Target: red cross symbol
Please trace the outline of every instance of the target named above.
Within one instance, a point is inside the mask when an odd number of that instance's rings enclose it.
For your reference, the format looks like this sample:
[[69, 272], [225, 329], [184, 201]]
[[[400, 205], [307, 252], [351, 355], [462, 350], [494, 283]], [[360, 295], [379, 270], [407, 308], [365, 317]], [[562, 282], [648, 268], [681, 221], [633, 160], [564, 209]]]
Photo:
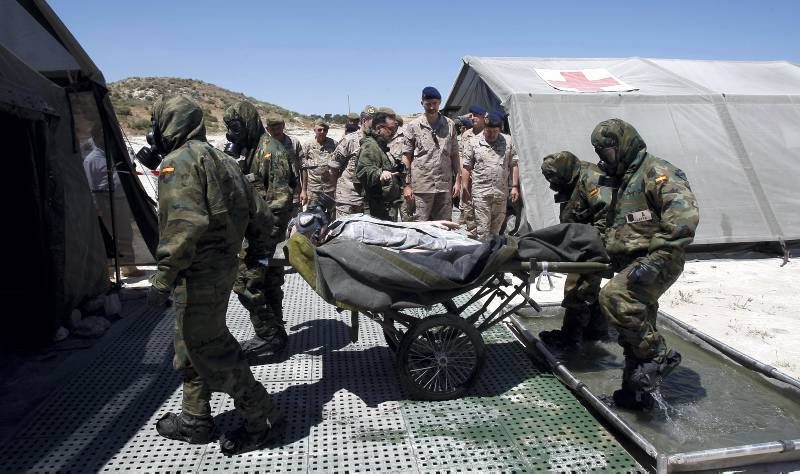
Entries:
[[583, 71], [561, 71], [561, 75], [565, 81], [548, 81], [554, 86], [575, 89], [582, 92], [596, 92], [601, 91], [605, 87], [621, 85], [618, 81], [611, 77], [606, 77], [601, 79], [593, 80], [586, 77]]

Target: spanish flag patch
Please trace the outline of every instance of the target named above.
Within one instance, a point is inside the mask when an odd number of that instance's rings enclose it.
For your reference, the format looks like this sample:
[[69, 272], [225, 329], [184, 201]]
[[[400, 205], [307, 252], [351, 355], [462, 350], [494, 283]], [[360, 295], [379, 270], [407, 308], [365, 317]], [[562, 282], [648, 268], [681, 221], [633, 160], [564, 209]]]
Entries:
[[655, 178], [655, 182], [656, 184], [660, 184], [664, 183], [668, 181], [668, 176], [664, 175], [660, 175]]
[[597, 188], [591, 188], [593, 189], [589, 192], [589, 196], [593, 198], [597, 196], [599, 193], [599, 189]]
[[175, 170], [176, 169], [172, 166], [168, 166], [163, 168], [160, 170], [160, 176], [168, 175], [174, 172]]
[[269, 152], [267, 152], [263, 154], [263, 158], [269, 160], [271, 157], [271, 153]]

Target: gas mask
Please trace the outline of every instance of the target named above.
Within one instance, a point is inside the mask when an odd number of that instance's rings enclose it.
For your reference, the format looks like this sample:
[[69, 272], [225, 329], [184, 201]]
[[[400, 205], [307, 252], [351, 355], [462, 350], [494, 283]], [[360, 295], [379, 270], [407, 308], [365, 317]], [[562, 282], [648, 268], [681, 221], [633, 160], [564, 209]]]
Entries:
[[228, 130], [226, 134], [226, 139], [230, 142], [225, 145], [224, 152], [233, 157], [238, 159], [241, 155], [246, 154], [247, 132], [242, 122], [237, 118], [226, 123]]
[[571, 193], [565, 191], [566, 183], [563, 183], [557, 173], [545, 167], [542, 172], [544, 177], [548, 181], [550, 189], [555, 192], [554, 199], [554, 203], [559, 203], [568, 202]]
[[164, 152], [164, 148], [160, 133], [154, 119], [151, 119], [152, 131], [146, 135], [146, 139], [149, 146], [142, 147], [136, 154], [138, 161], [151, 170], [156, 170], [163, 159]]
[[303, 235], [309, 239], [314, 246], [318, 245], [322, 242], [326, 235], [328, 230], [329, 218], [322, 208], [316, 206], [308, 209], [307, 211], [301, 212], [290, 222], [287, 232], [291, 232], [293, 226], [295, 231]]
[[602, 145], [595, 146], [595, 151], [600, 159], [598, 166], [605, 174], [599, 177], [598, 182], [600, 186], [616, 188], [620, 186], [620, 179], [617, 175], [619, 164], [619, 148], [616, 140], [612, 137], [607, 137], [605, 141]]

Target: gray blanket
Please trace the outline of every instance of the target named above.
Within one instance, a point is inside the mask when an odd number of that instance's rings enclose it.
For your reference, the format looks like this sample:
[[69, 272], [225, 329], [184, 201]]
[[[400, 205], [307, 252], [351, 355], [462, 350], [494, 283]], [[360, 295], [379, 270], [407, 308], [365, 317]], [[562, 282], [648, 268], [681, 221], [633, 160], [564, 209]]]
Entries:
[[378, 311], [389, 308], [402, 308], [412, 306], [428, 306], [451, 298], [481, 284], [501, 269], [505, 263], [515, 259], [547, 261], [608, 261], [599, 233], [591, 226], [580, 224], [561, 224], [533, 232], [519, 238], [496, 237], [478, 246], [459, 246], [422, 254], [390, 250], [354, 240], [336, 239], [316, 248], [317, 292], [328, 301], [339, 301], [368, 310]]

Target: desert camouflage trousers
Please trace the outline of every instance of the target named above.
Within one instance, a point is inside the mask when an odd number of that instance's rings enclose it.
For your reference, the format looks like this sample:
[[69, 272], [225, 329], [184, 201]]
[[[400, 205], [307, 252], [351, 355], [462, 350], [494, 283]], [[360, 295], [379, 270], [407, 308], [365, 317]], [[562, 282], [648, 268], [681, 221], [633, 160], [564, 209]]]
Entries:
[[453, 203], [451, 193], [447, 192], [438, 192], [434, 193], [414, 193], [415, 207], [416, 210], [415, 215], [415, 221], [443, 220], [452, 221], [452, 209]]
[[210, 404], [211, 391], [225, 392], [233, 398], [235, 407], [245, 421], [245, 427], [250, 431], [262, 430], [279, 415], [265, 387], [256, 381], [238, 342], [229, 331], [226, 322], [226, 314], [231, 288], [235, 274], [235, 268], [231, 268], [226, 274], [203, 280], [187, 278], [181, 280], [174, 291], [175, 311], [174, 368], [183, 372], [183, 396], [182, 411], [189, 415], [202, 417], [211, 415]]
[[505, 196], [498, 195], [494, 195], [473, 196], [473, 200], [475, 216], [477, 235], [478, 239], [484, 241], [488, 240], [493, 235], [498, 234], [505, 220], [507, 199]]
[[336, 218], [338, 219], [348, 215], [356, 214], [360, 214], [365, 212], [365, 207], [363, 201], [359, 203], [352, 203], [348, 204], [344, 203], [336, 203], [335, 207], [336, 209]]
[[477, 227], [474, 204], [473, 197], [467, 193], [463, 193], [460, 201], [461, 205], [461, 213], [459, 223], [465, 227], [468, 236], [472, 238], [477, 238]]
[[681, 256], [674, 256], [670, 262], [664, 264], [654, 282], [646, 285], [628, 282], [628, 275], [641, 259], [635, 260], [620, 271], [599, 291], [599, 303], [609, 322], [616, 327], [619, 335], [619, 343], [631, 357], [643, 361], [655, 360], [659, 362], [668, 351], [664, 339], [657, 331], [656, 324], [659, 297], [675, 282], [683, 270], [685, 259]]

